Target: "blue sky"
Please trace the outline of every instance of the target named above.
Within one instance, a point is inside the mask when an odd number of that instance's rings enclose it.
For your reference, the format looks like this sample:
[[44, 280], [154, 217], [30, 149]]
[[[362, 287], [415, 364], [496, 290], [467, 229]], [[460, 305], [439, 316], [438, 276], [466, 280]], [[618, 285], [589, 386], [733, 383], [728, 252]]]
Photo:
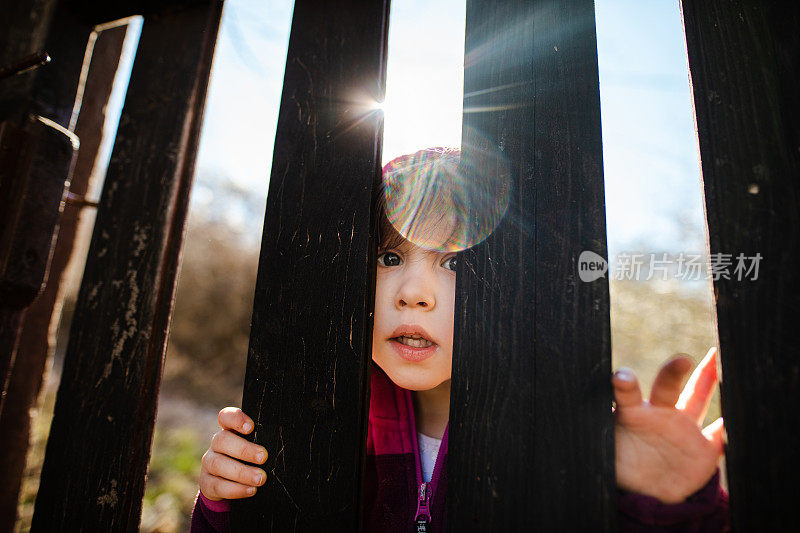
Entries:
[[[702, 192], [682, 24], [677, 0], [596, 0], [609, 255], [624, 251], [699, 251], [705, 248]], [[198, 160], [198, 183], [193, 194], [193, 205], [199, 208], [222, 207], [232, 225], [252, 226], [251, 216], [234, 206], [219, 206], [213, 181], [222, 177], [263, 203], [266, 194], [293, 4], [285, 0], [227, 0], [215, 57]], [[394, 0], [390, 28], [384, 160], [425, 146], [458, 144], [460, 137], [460, 109], [463, 79], [464, 2], [449, 0]], [[252, 231], [259, 237], [261, 220]]]
[[[600, 0], [596, 3], [606, 198], [610, 253], [638, 242], [645, 242], [651, 251], [674, 250], [701, 251], [705, 246], [702, 186], [684, 37], [678, 2], [659, 0], [640, 1]], [[682, 218], [693, 231], [683, 236], [678, 223]]]

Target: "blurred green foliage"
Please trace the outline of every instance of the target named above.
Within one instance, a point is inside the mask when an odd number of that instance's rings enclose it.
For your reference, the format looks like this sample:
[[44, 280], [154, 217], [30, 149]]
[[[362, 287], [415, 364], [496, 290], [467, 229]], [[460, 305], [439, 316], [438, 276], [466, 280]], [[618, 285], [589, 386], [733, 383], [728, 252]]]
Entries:
[[197, 481], [200, 470], [200, 458], [208, 447], [207, 439], [194, 428], [187, 426], [179, 426], [173, 427], [157, 424], [154, 436], [153, 452], [149, 466], [140, 530], [154, 532], [185, 531], [189, 529], [188, 518], [191, 514], [194, 499], [197, 492]]

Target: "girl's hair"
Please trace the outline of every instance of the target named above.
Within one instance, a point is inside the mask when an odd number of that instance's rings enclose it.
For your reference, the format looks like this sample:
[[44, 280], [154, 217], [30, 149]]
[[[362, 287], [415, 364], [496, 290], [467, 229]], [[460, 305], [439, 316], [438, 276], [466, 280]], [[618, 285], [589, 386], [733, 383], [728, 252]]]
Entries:
[[460, 216], [465, 210], [464, 202], [458, 193], [457, 180], [461, 149], [436, 147], [422, 150], [396, 158], [385, 165], [382, 172], [382, 184], [378, 191], [377, 204], [379, 210], [378, 241], [381, 249], [395, 248], [407, 240], [421, 247], [443, 251], [456, 250], [463, 239], [464, 225]]

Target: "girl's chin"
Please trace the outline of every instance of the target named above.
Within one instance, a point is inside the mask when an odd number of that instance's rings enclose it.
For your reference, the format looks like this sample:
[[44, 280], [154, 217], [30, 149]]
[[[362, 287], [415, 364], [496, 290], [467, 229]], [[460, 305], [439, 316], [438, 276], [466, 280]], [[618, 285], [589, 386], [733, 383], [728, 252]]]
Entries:
[[421, 391], [433, 389], [448, 379], [450, 379], [450, 375], [442, 376], [432, 375], [431, 369], [425, 369], [416, 367], [412, 364], [387, 364], [373, 358], [373, 362], [383, 369], [389, 378], [397, 385], [402, 388], [415, 391]]

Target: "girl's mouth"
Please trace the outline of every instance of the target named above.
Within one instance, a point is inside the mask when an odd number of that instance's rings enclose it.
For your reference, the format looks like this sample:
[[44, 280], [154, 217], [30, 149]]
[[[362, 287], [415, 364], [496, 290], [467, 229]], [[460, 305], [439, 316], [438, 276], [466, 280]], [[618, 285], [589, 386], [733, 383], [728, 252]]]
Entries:
[[396, 329], [389, 341], [398, 355], [409, 362], [419, 362], [433, 356], [436, 352], [438, 348], [437, 344], [427, 338], [427, 334], [419, 327], [407, 326]]
[[415, 348], [427, 348], [434, 345], [434, 343], [426, 339], [420, 335], [404, 335], [391, 339], [403, 345]]

